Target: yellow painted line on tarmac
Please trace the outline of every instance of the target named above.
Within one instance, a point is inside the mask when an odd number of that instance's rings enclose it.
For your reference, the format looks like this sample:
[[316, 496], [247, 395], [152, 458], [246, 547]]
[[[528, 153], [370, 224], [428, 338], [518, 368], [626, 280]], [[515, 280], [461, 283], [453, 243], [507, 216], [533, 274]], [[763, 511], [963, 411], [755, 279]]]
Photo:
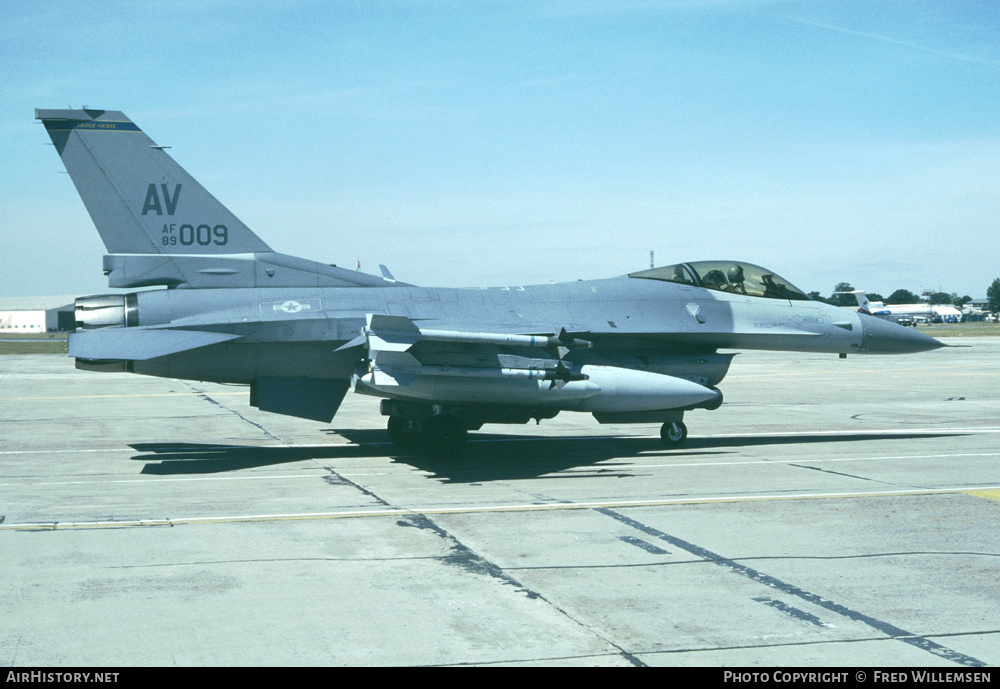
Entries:
[[0, 401], [56, 400], [81, 399], [106, 399], [160, 397], [209, 395], [213, 397], [227, 395], [247, 395], [247, 390], [236, 392], [193, 392], [163, 393], [99, 395], [56, 396], [14, 397], [0, 397]]
[[759, 373], [732, 371], [728, 374], [726, 380], [730, 383], [735, 380], [746, 381], [771, 380], [777, 381], [793, 379], [824, 380], [839, 380], [847, 377], [869, 379], [875, 376], [883, 376], [887, 378], [895, 376], [914, 376], [925, 377], [931, 375], [935, 377], [972, 377], [979, 378], [1000, 376], [1000, 372], [984, 371], [973, 369], [962, 371], [942, 371], [936, 368], [931, 370], [925, 369], [896, 369], [874, 370], [856, 369], [833, 373], [816, 374], [812, 372], [782, 371]]
[[386, 508], [370, 510], [353, 510], [337, 512], [243, 515], [204, 517], [93, 521], [85, 522], [48, 522], [0, 524], [0, 530], [29, 531], [194, 525], [343, 519], [356, 518], [419, 516], [435, 516], [461, 514], [489, 514], [509, 512], [537, 512], [613, 508], [658, 507], [680, 505], [813, 499], [839, 499], [948, 494], [978, 492], [1000, 494], [1000, 486], [990, 486], [983, 489], [964, 488], [803, 494], [795, 495], [770, 495], [702, 497], [638, 500], [614, 500], [595, 502], [573, 503], [494, 505], [445, 508]]
[[973, 491], [967, 491], [967, 493], [974, 496], [996, 501], [1000, 502], [1000, 490], [975, 490]]

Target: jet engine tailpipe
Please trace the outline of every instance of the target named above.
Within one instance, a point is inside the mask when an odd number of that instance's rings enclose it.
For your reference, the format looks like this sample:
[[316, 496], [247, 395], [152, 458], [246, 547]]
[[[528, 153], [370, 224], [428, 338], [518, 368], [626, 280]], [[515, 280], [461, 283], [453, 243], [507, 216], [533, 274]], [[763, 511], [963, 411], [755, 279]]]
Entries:
[[88, 330], [109, 327], [134, 327], [138, 325], [137, 295], [133, 293], [125, 295], [104, 295], [76, 298], [75, 303], [75, 318], [77, 330]]

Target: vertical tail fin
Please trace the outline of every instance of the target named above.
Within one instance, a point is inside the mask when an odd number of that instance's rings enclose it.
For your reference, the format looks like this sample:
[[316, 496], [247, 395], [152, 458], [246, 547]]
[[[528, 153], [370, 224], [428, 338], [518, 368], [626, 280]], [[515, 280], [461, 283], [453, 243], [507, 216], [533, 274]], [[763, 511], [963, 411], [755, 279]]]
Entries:
[[159, 285], [190, 288], [281, 287], [356, 287], [405, 285], [392, 280], [273, 252], [266, 244], [186, 172], [120, 111], [36, 109], [35, 117], [43, 123], [110, 254], [104, 257], [104, 269], [111, 287], [124, 288]]
[[121, 112], [98, 110], [56, 110], [36, 109], [35, 117], [42, 121], [99, 232], [108, 251], [113, 254], [234, 254], [272, 251], [267, 245], [207, 191]]
[[872, 315], [871, 305], [872, 305], [866, 294], [863, 290], [855, 290], [851, 291], [832, 292], [834, 294], [850, 294], [854, 296], [858, 305], [858, 311], [865, 314]]

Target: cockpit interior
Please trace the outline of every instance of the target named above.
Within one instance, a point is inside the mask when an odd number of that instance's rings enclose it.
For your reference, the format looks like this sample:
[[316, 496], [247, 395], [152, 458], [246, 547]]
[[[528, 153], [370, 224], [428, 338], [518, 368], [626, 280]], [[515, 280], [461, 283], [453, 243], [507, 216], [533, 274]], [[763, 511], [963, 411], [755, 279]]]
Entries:
[[743, 262], [725, 261], [703, 261], [699, 262], [681, 263], [628, 274], [632, 278], [653, 279], [699, 287], [712, 290], [758, 297], [788, 300], [811, 300], [806, 294], [786, 280], [773, 272], [759, 266]]

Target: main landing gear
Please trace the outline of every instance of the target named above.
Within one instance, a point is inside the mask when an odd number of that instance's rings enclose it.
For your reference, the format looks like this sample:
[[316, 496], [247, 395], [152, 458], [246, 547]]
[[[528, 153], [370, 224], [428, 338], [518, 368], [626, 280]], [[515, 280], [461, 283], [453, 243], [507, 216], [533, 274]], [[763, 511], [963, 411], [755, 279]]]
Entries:
[[390, 440], [403, 450], [420, 452], [429, 456], [444, 459], [453, 459], [461, 454], [467, 443], [468, 432], [464, 425], [455, 417], [441, 413], [422, 420], [409, 420], [401, 416], [389, 416], [387, 428]]
[[[474, 416], [456, 414], [427, 407], [405, 406], [398, 402], [383, 400], [382, 413], [388, 417], [387, 428], [389, 439], [404, 452], [421, 454], [438, 459], [453, 459], [462, 454], [467, 443], [469, 429], [476, 430], [482, 426], [483, 418]], [[660, 431], [661, 440], [667, 448], [675, 449], [683, 445], [689, 433], [680, 413], [671, 413], [662, 424]], [[492, 421], [498, 423], [525, 423], [528, 419], [509, 415], [503, 418], [491, 417]], [[656, 419], [645, 418], [634, 422], [663, 421], [664, 415]]]

